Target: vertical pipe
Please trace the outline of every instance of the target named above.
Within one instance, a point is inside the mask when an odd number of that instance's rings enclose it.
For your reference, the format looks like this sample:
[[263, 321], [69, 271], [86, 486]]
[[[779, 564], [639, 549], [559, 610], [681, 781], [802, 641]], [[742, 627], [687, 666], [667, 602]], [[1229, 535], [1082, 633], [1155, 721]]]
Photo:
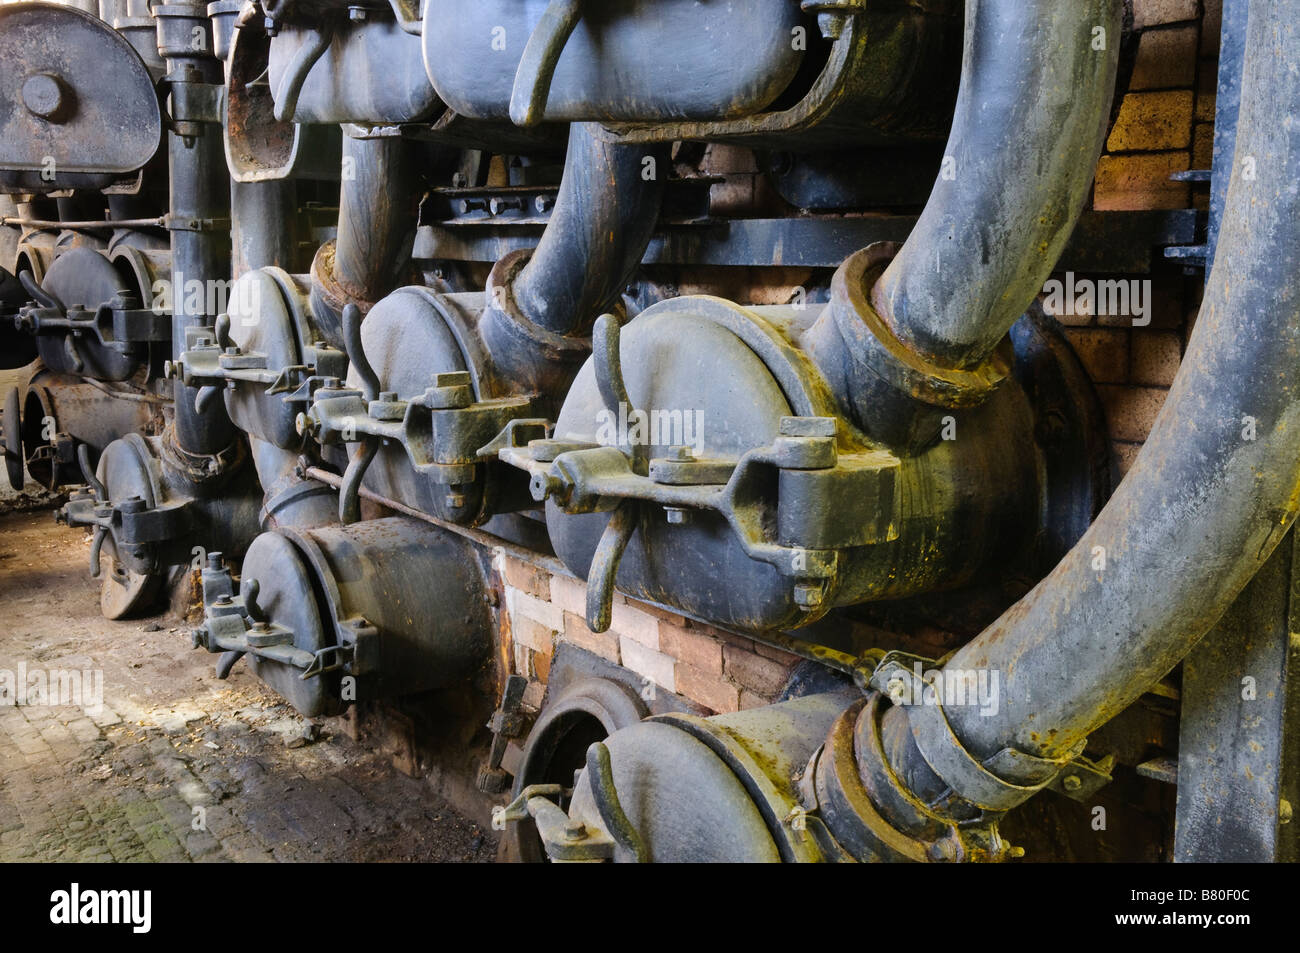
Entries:
[[630, 274], [639, 264], [655, 226], [669, 168], [668, 145], [631, 146], [605, 142], [596, 136], [593, 125], [574, 123], [571, 127], [561, 188], [550, 221], [540, 243], [512, 283], [512, 294], [520, 310], [531, 322], [553, 333], [565, 335], [586, 330], [598, 315], [612, 306]]
[[[216, 316], [208, 313], [208, 302], [215, 299], [215, 282], [230, 279], [230, 248], [226, 223], [229, 213], [230, 187], [218, 125], [174, 116], [178, 120], [168, 132], [170, 235], [172, 259], [172, 357], [177, 359], [193, 343], [186, 339], [192, 328], [211, 325]], [[213, 53], [211, 28], [204, 5], [179, 4], [154, 6], [159, 52], [167, 62], [167, 76], [172, 86], [197, 83], [218, 84], [223, 82], [222, 66]], [[179, 449], [194, 455], [216, 454], [228, 448], [237, 435], [222, 401], [210, 401], [202, 413], [195, 408], [196, 390], [177, 380], [175, 386], [175, 438]], [[195, 42], [196, 31], [202, 31], [202, 42]], [[173, 111], [178, 97], [172, 95]]]
[[415, 146], [399, 137], [362, 139], [345, 136], [343, 146], [343, 173], [333, 275], [340, 289], [364, 310], [403, 283], [412, 253], [420, 200]]

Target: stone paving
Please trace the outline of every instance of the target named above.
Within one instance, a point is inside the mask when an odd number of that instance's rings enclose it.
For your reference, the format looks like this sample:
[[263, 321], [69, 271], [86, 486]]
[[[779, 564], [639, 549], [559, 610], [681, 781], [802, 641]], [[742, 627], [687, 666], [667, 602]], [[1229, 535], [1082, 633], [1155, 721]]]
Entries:
[[[0, 515], [0, 689], [26, 674], [27, 704], [0, 704], [0, 861], [491, 861], [497, 852], [494, 835], [451, 809], [421, 781], [401, 775], [386, 756], [353, 743], [333, 722], [306, 722], [238, 664], [227, 682], [215, 679], [214, 656], [190, 648], [187, 626], [177, 618], [110, 622], [99, 614], [98, 587], [87, 576], [88, 537], [54, 524], [48, 510]], [[32, 672], [49, 673], [91, 672], [81, 704], [43, 705]], [[102, 705], [94, 704], [94, 672], [102, 672]]]

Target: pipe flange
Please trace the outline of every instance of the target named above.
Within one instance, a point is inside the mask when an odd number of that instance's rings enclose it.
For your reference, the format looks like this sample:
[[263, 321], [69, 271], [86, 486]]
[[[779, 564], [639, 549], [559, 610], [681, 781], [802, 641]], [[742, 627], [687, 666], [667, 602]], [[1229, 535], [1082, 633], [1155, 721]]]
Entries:
[[[525, 314], [515, 298], [513, 288], [516, 279], [533, 255], [534, 249], [519, 249], [507, 254], [497, 261], [489, 273], [485, 290], [487, 307], [507, 318], [506, 323], [530, 342], [563, 360], [579, 352], [584, 355], [592, 350], [590, 337], [557, 334], [538, 325]], [[621, 325], [627, 320], [624, 305], [620, 302], [613, 312]]]
[[834, 722], [822, 747], [814, 754], [806, 773], [812, 776], [812, 792], [816, 803], [807, 807], [817, 810], [838, 843], [859, 861], [924, 862], [930, 859], [929, 842], [898, 830], [881, 815], [861, 778], [855, 752], [855, 728], [867, 702], [859, 700], [850, 705]]
[[902, 246], [893, 242], [877, 242], [851, 255], [836, 272], [832, 280], [830, 309], [837, 329], [848, 346], [854, 362], [863, 365], [862, 371], [878, 377], [906, 395], [932, 405], [950, 409], [973, 407], [983, 403], [1011, 372], [1011, 356], [1007, 340], [981, 365], [971, 370], [949, 368], [934, 363], [898, 338], [888, 320], [876, 311], [870, 300], [870, 290]]
[[320, 301], [336, 315], [341, 316], [343, 308], [350, 304], [355, 304], [366, 315], [376, 302], [366, 300], [350, 290], [337, 279], [335, 271], [336, 242], [332, 239], [322, 244], [313, 258], [310, 268], [312, 291], [319, 297]]
[[[1000, 861], [1023, 855], [1023, 851], [1008, 844], [998, 832], [999, 815], [982, 814], [963, 821], [936, 812], [916, 799], [893, 771], [885, 754], [880, 725], [884, 697], [875, 691], [868, 698], [849, 707], [835, 722], [816, 762], [813, 786], [821, 812], [836, 839], [860, 860], [905, 860], [919, 862], [979, 862]], [[906, 833], [888, 819], [897, 817], [909, 829]]]
[[[1062, 761], [1049, 761], [1009, 749], [999, 752], [995, 764], [1015, 763], [1019, 776], [1034, 778], [1028, 783], [1012, 782], [996, 774], [966, 748], [948, 721], [943, 703], [943, 689], [919, 673], [923, 666], [935, 667], [936, 663], [899, 653], [888, 653], [870, 678], [871, 686], [898, 706], [906, 709], [908, 725], [918, 751], [934, 773], [949, 786], [951, 794], [985, 812], [1002, 813], [1021, 803], [1048, 785], [1073, 758], [1082, 751], [1083, 742]], [[865, 733], [868, 729], [865, 723], [859, 730]]]
[[205, 486], [212, 490], [220, 488], [214, 481], [224, 481], [240, 469], [247, 454], [242, 440], [237, 438], [226, 448], [213, 454], [194, 454], [183, 449], [177, 442], [174, 427], [169, 427], [162, 436], [160, 454], [163, 464], [193, 486]]

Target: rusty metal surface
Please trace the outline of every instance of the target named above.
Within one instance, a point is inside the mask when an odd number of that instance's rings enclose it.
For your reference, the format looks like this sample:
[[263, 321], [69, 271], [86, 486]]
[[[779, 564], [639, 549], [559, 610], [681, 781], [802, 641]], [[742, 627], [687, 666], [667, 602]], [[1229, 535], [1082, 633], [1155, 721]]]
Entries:
[[137, 53], [122, 36], [95, 17], [72, 7], [20, 2], [0, 7], [0, 170], [0, 184], [16, 179], [29, 191], [46, 191], [66, 185], [100, 187], [145, 165], [158, 149], [163, 121], [151, 76]]

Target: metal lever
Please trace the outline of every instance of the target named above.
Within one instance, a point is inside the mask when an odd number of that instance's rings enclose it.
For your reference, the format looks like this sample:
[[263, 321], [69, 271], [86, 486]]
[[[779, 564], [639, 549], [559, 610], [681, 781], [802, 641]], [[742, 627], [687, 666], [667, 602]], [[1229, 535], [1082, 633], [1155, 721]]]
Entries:
[[[593, 361], [598, 389], [606, 407], [616, 420], [621, 418], [620, 406], [625, 407], [629, 418], [635, 412], [626, 388], [621, 366], [620, 336], [622, 328], [612, 314], [603, 314], [594, 323], [592, 337]], [[642, 444], [634, 443], [627, 449], [631, 457], [631, 468], [636, 475], [645, 476], [648, 472], [649, 446]]]
[[650, 859], [644, 840], [635, 829], [623, 809], [614, 784], [609, 750], [603, 742], [596, 742], [587, 749], [586, 765], [594, 802], [606, 829], [619, 849], [633, 857], [637, 863], [648, 863]]
[[611, 623], [613, 595], [618, 568], [629, 541], [636, 528], [639, 509], [637, 501], [629, 499], [624, 501], [615, 509], [597, 546], [588, 575], [586, 614], [588, 627], [594, 632], [608, 631]]
[[356, 304], [349, 304], [344, 307], [342, 314], [342, 328], [346, 353], [350, 364], [360, 378], [363, 397], [368, 402], [375, 401], [380, 390], [379, 378], [365, 354], [361, 337], [361, 329], [364, 315]]
[[295, 113], [305, 81], [311, 70], [332, 43], [334, 31], [332, 25], [323, 24], [313, 34], [310, 40], [299, 49], [290, 63], [273, 98], [274, 104], [274, 117], [279, 123], [291, 120]]
[[360, 518], [360, 489], [366, 471], [376, 455], [379, 446], [378, 439], [373, 437], [364, 437], [354, 452], [344, 473], [339, 498], [339, 520], [345, 525], [357, 522]]
[[517, 69], [510, 105], [510, 115], [513, 122], [520, 127], [531, 127], [540, 123], [544, 115], [555, 70], [563, 50], [581, 17], [581, 0], [552, 0], [529, 38]]
[[109, 499], [106, 487], [98, 479], [89, 459], [89, 448], [87, 444], [83, 443], [77, 445], [76, 456], [84, 481], [91, 487], [97, 502], [105, 502]]
[[25, 270], [19, 273], [19, 280], [23, 287], [32, 298], [44, 308], [58, 310], [66, 315], [66, 307], [57, 297], [43, 289], [35, 280], [30, 271]]
[[[376, 455], [379, 447], [378, 437], [363, 436], [344, 473], [339, 498], [339, 520], [346, 525], [360, 520], [360, 503], [359, 492], [366, 471]], [[342, 327], [346, 352], [351, 366], [360, 379], [363, 398], [369, 403], [377, 399], [380, 385], [379, 378], [365, 355], [361, 337], [361, 329], [363, 318], [360, 308], [354, 304], [347, 304], [342, 311]]]

